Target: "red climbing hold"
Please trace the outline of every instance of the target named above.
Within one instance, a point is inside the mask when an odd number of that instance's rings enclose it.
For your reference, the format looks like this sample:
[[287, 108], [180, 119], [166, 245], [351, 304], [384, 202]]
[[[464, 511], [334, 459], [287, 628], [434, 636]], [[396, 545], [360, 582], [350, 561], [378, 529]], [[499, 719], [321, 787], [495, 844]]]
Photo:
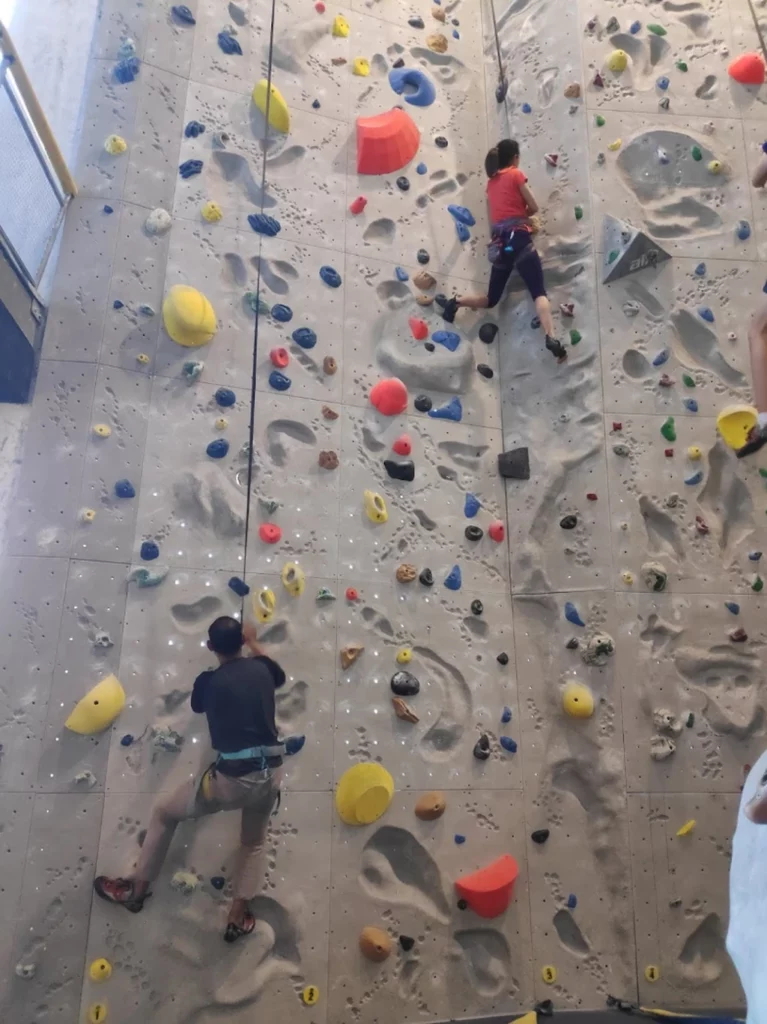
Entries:
[[287, 367], [289, 360], [289, 352], [283, 347], [275, 347], [270, 352], [270, 360], [274, 366], [281, 369]]
[[622, 431], [622, 422], [614, 421], [613, 421], [612, 425], [612, 429], [615, 433], [616, 432]]
[[352, 602], [359, 600], [359, 593], [354, 587], [350, 587], [346, 589], [345, 594], [347, 601]]
[[264, 543], [273, 544], [277, 543], [280, 541], [282, 534], [281, 528], [275, 524], [269, 523], [262, 523], [259, 528], [259, 537]]
[[360, 215], [364, 210], [368, 201], [364, 196], [359, 196], [353, 200], [349, 207], [350, 211], [353, 215]]
[[397, 378], [390, 378], [379, 381], [371, 390], [369, 397], [372, 405], [383, 415], [392, 416], [400, 414], [407, 408], [408, 396], [407, 389], [404, 383]]
[[411, 117], [404, 110], [394, 108], [387, 112], [376, 116], [357, 119], [357, 173], [362, 174], [378, 175], [394, 172], [404, 167], [416, 155], [420, 140], [420, 132]]
[[505, 530], [504, 523], [500, 520], [496, 520], [491, 523], [488, 528], [488, 534], [493, 541], [502, 542], [505, 537]]
[[429, 331], [428, 326], [424, 320], [415, 317], [411, 317], [408, 322], [413, 336], [416, 340], [424, 340], [428, 337]]
[[747, 53], [733, 60], [728, 67], [728, 73], [735, 81], [745, 85], [762, 85], [765, 80], [765, 64], [761, 55], [757, 53]]
[[596, 493], [592, 492], [588, 492], [586, 495], [587, 500], [592, 501], [597, 501], [598, 497]]
[[664, 455], [668, 458], [673, 457], [674, 453], [674, 449], [672, 448], [666, 448], [664, 451]]
[[506, 853], [488, 866], [455, 881], [454, 885], [458, 894], [479, 917], [490, 918], [497, 917], [506, 910], [510, 902], [514, 885], [519, 869], [516, 860]]
[[320, 14], [325, 13], [326, 7], [322, 0], [318, 0], [315, 4], [315, 11]]
[[395, 440], [392, 446], [392, 450], [397, 454], [403, 456], [407, 456], [411, 454], [412, 448], [412, 442], [410, 436], [407, 434], [403, 434]]

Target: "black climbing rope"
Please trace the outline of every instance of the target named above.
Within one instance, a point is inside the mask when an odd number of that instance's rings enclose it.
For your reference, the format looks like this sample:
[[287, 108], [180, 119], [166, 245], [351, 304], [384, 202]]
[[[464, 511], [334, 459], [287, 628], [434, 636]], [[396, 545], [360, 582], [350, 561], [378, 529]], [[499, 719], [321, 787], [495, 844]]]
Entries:
[[494, 37], [495, 41], [498, 66], [498, 83], [496, 87], [496, 99], [499, 104], [505, 100], [508, 85], [503, 66], [498, 28], [494, 5], [494, 0], [489, 0], [489, 4], [492, 16]]
[[759, 24], [754, 5], [753, 0], [748, 0], [748, 4], [763, 55], [766, 63], [767, 63], [767, 48], [765, 45], [765, 40]]

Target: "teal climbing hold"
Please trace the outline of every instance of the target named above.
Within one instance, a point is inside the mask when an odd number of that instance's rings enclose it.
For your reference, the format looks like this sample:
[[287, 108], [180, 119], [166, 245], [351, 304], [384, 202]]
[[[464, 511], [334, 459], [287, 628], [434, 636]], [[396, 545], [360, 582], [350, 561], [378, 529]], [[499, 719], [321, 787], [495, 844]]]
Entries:
[[135, 582], [141, 588], [153, 587], [159, 585], [168, 574], [169, 569], [162, 569], [150, 570], [145, 567], [140, 567], [131, 571], [127, 578], [127, 582]]
[[462, 577], [460, 567], [455, 564], [444, 580], [444, 584], [446, 588], [455, 591], [459, 590], [462, 585]]
[[456, 396], [449, 401], [446, 405], [430, 409], [427, 414], [431, 418], [443, 419], [460, 422], [462, 418], [462, 405], [460, 399]]

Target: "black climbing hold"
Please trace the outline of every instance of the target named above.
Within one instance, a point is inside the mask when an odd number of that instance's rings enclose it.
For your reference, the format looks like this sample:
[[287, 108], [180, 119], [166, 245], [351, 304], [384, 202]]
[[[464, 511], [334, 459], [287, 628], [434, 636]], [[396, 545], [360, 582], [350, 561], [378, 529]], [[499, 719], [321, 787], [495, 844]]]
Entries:
[[384, 462], [384, 467], [390, 478], [409, 482], [414, 480], [415, 471], [414, 462], [409, 460], [398, 462], [387, 458]]
[[434, 141], [436, 146], [443, 149], [448, 146], [448, 140], [442, 136], [437, 136]]
[[391, 677], [390, 684], [392, 692], [399, 696], [403, 697], [414, 696], [418, 694], [420, 690], [420, 682], [416, 677], [406, 670], [400, 670]]
[[507, 94], [508, 88], [508, 81], [504, 78], [502, 78], [496, 87], [495, 94], [496, 100], [499, 104], [503, 102]]
[[530, 325], [532, 329], [536, 329], [540, 328], [541, 324], [540, 318], [536, 315], [531, 319], [531, 323]]
[[487, 379], [492, 379], [494, 376], [494, 372], [492, 368], [486, 364], [477, 364], [477, 370], [480, 375]]
[[399, 942], [401, 947], [405, 952], [410, 951], [413, 947], [415, 943], [415, 939], [411, 937], [404, 935], [399, 935]]
[[427, 396], [422, 394], [416, 397], [414, 401], [414, 406], [417, 411], [423, 412], [427, 412], [431, 409], [433, 404], [431, 399]]
[[434, 352], [435, 350], [435, 345], [431, 342], [425, 342], [424, 345], [425, 350], [429, 352]]
[[530, 476], [529, 454], [527, 446], [503, 452], [498, 455], [498, 470], [500, 475], [505, 478], [523, 480], [528, 480]]
[[213, 876], [210, 880], [212, 886], [217, 890], [222, 890], [227, 882], [223, 876]]
[[[552, 1000], [548, 999], [537, 1004], [534, 1008], [536, 1013], [540, 1015], [549, 1017], [553, 1015], [554, 1012]], [[634, 1008], [632, 1005], [632, 1011]]]
[[437, 293], [434, 298], [434, 302], [439, 308], [444, 309], [447, 304], [448, 300], [447, 296], [442, 293]]
[[321, 104], [319, 100], [315, 99], [312, 103], [313, 110], [314, 109], [320, 109]]
[[482, 539], [484, 532], [478, 525], [471, 524], [466, 527], [464, 532], [467, 540], [472, 541], [478, 541]]
[[482, 734], [476, 743], [473, 749], [473, 755], [476, 759], [484, 761], [490, 757], [490, 744], [489, 739], [486, 734]]
[[414, 16], [408, 19], [408, 25], [413, 28], [422, 29], [424, 28], [424, 23], [422, 18], [418, 16]]
[[191, 11], [187, 5], [176, 5], [171, 8], [171, 12], [177, 20], [185, 24], [191, 25], [195, 25], [196, 21]]
[[419, 249], [417, 253], [417, 260], [421, 265], [425, 265], [429, 263], [430, 257], [428, 252], [424, 249]]
[[579, 648], [579, 643], [578, 638], [574, 637], [568, 641], [566, 645], [566, 649], [575, 650]]
[[479, 599], [476, 599], [471, 602], [470, 609], [473, 615], [478, 616], [482, 615], [484, 609], [483, 604]]
[[466, 910], [468, 907], [468, 902], [464, 899], [459, 899], [457, 902], [458, 909], [462, 910]]
[[429, 568], [424, 568], [419, 575], [419, 582], [423, 585], [429, 587], [433, 586], [434, 580], [432, 572]]
[[392, 67], [395, 68], [400, 68], [404, 67], [405, 63], [404, 59], [400, 57], [393, 63]]
[[479, 329], [479, 336], [480, 340], [487, 344], [492, 343], [495, 339], [498, 332], [498, 328], [497, 324], [490, 322], [484, 322]]
[[509, 656], [506, 652], [502, 652], [497, 655], [496, 659], [498, 663], [504, 666], [508, 664], [509, 660]]
[[693, 728], [695, 720], [695, 716], [693, 712], [690, 712], [687, 717], [685, 724], [687, 728]]
[[234, 576], [229, 579], [228, 584], [229, 588], [236, 594], [241, 597], [245, 596], [250, 592], [250, 588], [241, 578]]
[[403, 192], [407, 192], [410, 187], [410, 183], [407, 177], [403, 176], [399, 176], [396, 180], [397, 187]]
[[550, 835], [550, 831], [547, 827], [543, 829], [535, 830], [531, 835], [531, 840], [537, 844], [542, 844], [546, 842]]
[[576, 516], [571, 514], [567, 515], [561, 519], [559, 524], [562, 529], [569, 530], [574, 529], [577, 525], [578, 521]]

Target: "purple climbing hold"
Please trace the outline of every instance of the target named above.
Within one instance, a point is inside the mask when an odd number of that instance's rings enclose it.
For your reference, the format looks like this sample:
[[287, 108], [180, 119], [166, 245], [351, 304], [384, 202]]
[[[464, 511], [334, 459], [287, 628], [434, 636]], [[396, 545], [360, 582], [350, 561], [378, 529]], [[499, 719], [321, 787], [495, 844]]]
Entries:
[[324, 265], [320, 268], [319, 275], [322, 281], [331, 288], [336, 288], [340, 287], [342, 280], [340, 275], [336, 269], [328, 265]]
[[708, 307], [699, 307], [698, 312], [700, 318], [709, 323], [713, 323], [715, 319], [713, 311]]
[[454, 591], [461, 589], [462, 583], [462, 576], [460, 567], [455, 564], [444, 580], [444, 586], [448, 589]]
[[141, 559], [149, 561], [157, 559], [160, 553], [159, 546], [153, 541], [145, 541], [141, 543], [140, 554]]
[[304, 746], [306, 741], [305, 735], [298, 735], [296, 736], [291, 736], [286, 738], [285, 743], [285, 750], [287, 755], [290, 756], [297, 754]]
[[136, 491], [132, 484], [126, 479], [122, 479], [117, 481], [114, 488], [116, 496], [120, 498], [130, 499], [135, 497]]
[[516, 741], [509, 737], [501, 736], [499, 739], [500, 744], [507, 752], [512, 753], [516, 753], [518, 748]]
[[581, 627], [585, 627], [585, 624], [578, 612], [576, 606], [570, 601], [565, 602], [564, 610], [565, 618], [571, 623]]
[[115, 79], [122, 84], [127, 84], [135, 80], [140, 70], [140, 62], [137, 57], [133, 56], [120, 61], [115, 65], [113, 73]]
[[197, 120], [190, 120], [185, 127], [184, 135], [188, 138], [196, 138], [205, 131], [205, 126]]
[[229, 588], [236, 594], [241, 597], [245, 597], [250, 591], [250, 587], [240, 578], [236, 576], [233, 576], [229, 579], [228, 584]]
[[206, 449], [206, 454], [210, 457], [216, 459], [220, 459], [225, 457], [229, 450], [229, 442], [224, 438], [219, 438], [210, 442]]
[[432, 334], [433, 341], [445, 347], [451, 352], [455, 352], [460, 343], [460, 336], [454, 332], [443, 330], [438, 330]]
[[113, 301], [113, 309], [118, 310], [124, 307], [124, 303], [121, 300], [117, 299]]
[[191, 25], [196, 25], [196, 20], [190, 9], [187, 5], [175, 5], [171, 7], [171, 12], [176, 19], [184, 24]]
[[428, 169], [426, 164], [422, 162], [416, 166], [416, 172], [420, 175], [426, 174]]
[[221, 387], [216, 390], [214, 395], [214, 399], [219, 406], [226, 408], [234, 406], [236, 399], [235, 393], [231, 388]]
[[203, 161], [198, 159], [188, 159], [179, 166], [179, 173], [182, 178], [187, 179], [202, 172], [203, 165]]
[[279, 303], [271, 308], [271, 315], [273, 319], [279, 322], [289, 322], [293, 316], [293, 312], [291, 308], [284, 304]]
[[226, 883], [226, 879], [222, 876], [213, 876], [210, 880], [211, 886], [215, 889], [219, 891], [224, 888]]
[[507, 724], [511, 721], [512, 717], [512, 711], [510, 707], [504, 706], [502, 713], [501, 720], [502, 724]]
[[460, 39], [460, 34], [455, 28], [452, 33], [453, 38], [457, 40], [458, 39]]
[[468, 493], [465, 495], [464, 508], [464, 514], [466, 518], [474, 518], [481, 508], [481, 504], [478, 498], [473, 493]]
[[437, 408], [433, 408], [429, 410], [428, 415], [432, 418], [443, 419], [458, 422], [462, 421], [462, 405], [459, 398], [455, 396], [446, 404]]
[[525, 114], [530, 114], [532, 111], [532, 106], [526, 102], [522, 104], [521, 111]]
[[306, 350], [310, 350], [316, 345], [317, 339], [317, 335], [312, 329], [304, 327], [296, 329], [292, 334], [292, 340], [302, 348]]
[[254, 232], [270, 237], [276, 236], [281, 229], [281, 225], [278, 220], [268, 215], [263, 214], [250, 214], [247, 219], [249, 224]]
[[125, 734], [120, 741], [121, 746], [126, 747], [131, 746], [134, 741], [134, 738], [132, 734]]
[[577, 899], [576, 895], [571, 893], [568, 896], [566, 905], [568, 909], [572, 910], [576, 908], [577, 904]]
[[472, 213], [464, 206], [454, 204], [450, 204], [448, 207], [448, 212], [458, 221], [469, 227], [475, 226], [476, 221]]
[[238, 55], [242, 55], [243, 51], [238, 40], [229, 32], [221, 31], [217, 36], [219, 47], [225, 54], [230, 55], [234, 54]]
[[454, 841], [456, 845], [463, 845], [466, 841], [466, 836], [459, 834], [454, 834]]
[[292, 380], [275, 368], [270, 374], [268, 380], [271, 387], [279, 391], [287, 391], [291, 386]]

